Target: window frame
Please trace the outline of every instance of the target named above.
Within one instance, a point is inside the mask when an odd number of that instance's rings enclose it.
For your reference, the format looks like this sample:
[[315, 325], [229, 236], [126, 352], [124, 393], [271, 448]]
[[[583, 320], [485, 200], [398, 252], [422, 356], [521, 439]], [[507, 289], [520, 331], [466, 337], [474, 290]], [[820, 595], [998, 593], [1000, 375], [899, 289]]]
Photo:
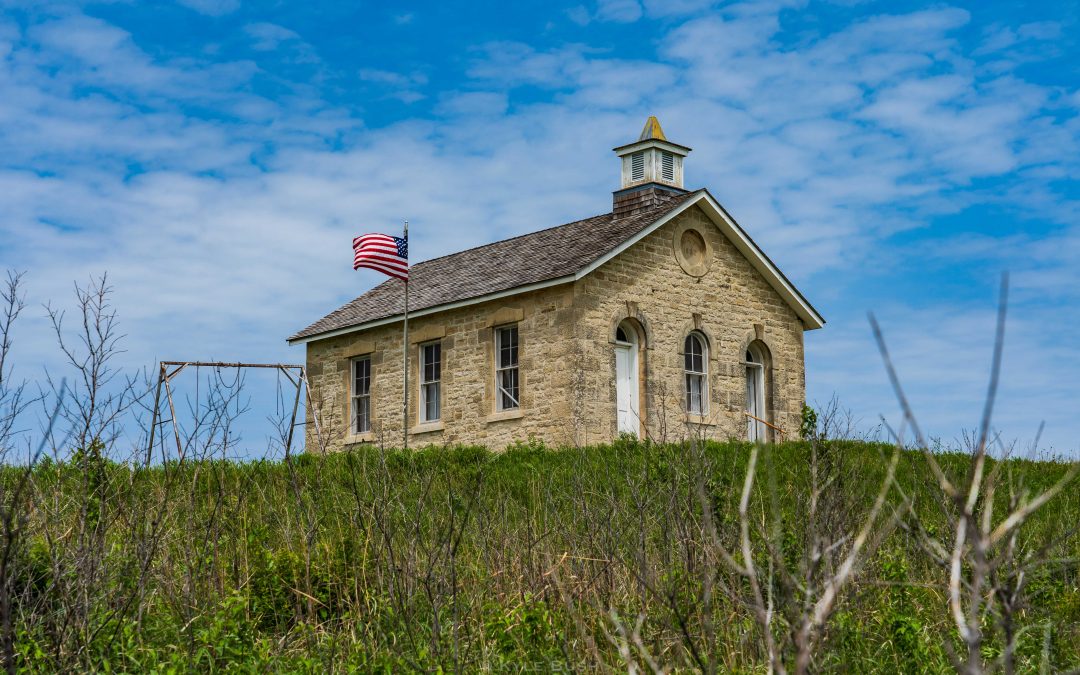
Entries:
[[[435, 423], [441, 421], [442, 400], [441, 393], [441, 373], [443, 362], [442, 347], [440, 339], [422, 343], [418, 345], [418, 370], [419, 394], [418, 419], [420, 424]], [[434, 379], [428, 379], [427, 368], [429, 364], [427, 354], [428, 348], [434, 348], [438, 351], [435, 361]], [[429, 391], [435, 391], [435, 417], [428, 417], [429, 397]]]
[[[350, 359], [349, 383], [350, 391], [350, 427], [352, 434], [357, 436], [371, 433], [372, 429], [372, 354], [364, 354]], [[358, 394], [357, 387], [359, 377], [357, 371], [360, 364], [366, 364], [366, 391]], [[360, 420], [359, 412], [361, 408], [360, 401], [366, 402], [366, 428], [360, 429], [358, 424]]]
[[[520, 348], [520, 331], [517, 323], [494, 326], [494, 364], [495, 378], [494, 382], [495, 408], [496, 412], [507, 412], [521, 410]], [[512, 334], [512, 340], [509, 348], [511, 352], [511, 364], [503, 365], [502, 358], [504, 348], [503, 341], [506, 334]], [[513, 383], [512, 387], [513, 393], [504, 390], [503, 383], [503, 376], [506, 372], [511, 374]], [[510, 401], [511, 405], [506, 405], [504, 401], [504, 394]]]
[[[709, 348], [707, 338], [699, 331], [692, 331], [685, 336], [683, 348], [684, 394], [684, 406], [686, 414], [703, 417], [709, 414], [709, 383], [708, 379], [709, 363]], [[686, 349], [692, 341], [700, 347], [700, 354], [695, 355], [700, 357], [701, 370], [692, 370], [694, 353]], [[698, 382], [699, 406], [696, 410], [692, 408], [693, 403], [691, 382]]]

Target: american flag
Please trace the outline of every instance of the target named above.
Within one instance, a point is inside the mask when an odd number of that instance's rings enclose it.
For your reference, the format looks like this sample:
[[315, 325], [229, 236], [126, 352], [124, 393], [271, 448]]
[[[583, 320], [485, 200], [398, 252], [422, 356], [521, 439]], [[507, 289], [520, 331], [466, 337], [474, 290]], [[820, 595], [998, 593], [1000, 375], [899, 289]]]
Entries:
[[354, 259], [354, 270], [362, 267], [376, 270], [393, 277], [407, 281], [409, 269], [408, 262], [408, 244], [407, 239], [381, 234], [366, 234], [353, 239]]

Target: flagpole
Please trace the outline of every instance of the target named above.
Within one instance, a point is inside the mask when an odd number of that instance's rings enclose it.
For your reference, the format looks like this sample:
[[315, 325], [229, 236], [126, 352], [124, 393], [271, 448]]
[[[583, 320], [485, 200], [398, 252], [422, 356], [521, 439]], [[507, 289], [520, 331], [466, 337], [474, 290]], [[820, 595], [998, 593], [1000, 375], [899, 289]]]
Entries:
[[[405, 307], [404, 312], [403, 354], [403, 449], [408, 449], [409, 394], [409, 347], [408, 328], [409, 298], [409, 283], [407, 274], [405, 281], [404, 300]], [[408, 247], [408, 221], [404, 220], [404, 238]]]

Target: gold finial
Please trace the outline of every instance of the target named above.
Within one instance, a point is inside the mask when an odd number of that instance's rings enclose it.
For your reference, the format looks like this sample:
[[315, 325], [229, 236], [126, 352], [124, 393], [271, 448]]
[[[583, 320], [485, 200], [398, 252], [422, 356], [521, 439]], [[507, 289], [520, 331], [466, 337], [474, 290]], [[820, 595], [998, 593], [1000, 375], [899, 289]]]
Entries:
[[658, 120], [655, 116], [650, 116], [646, 122], [638, 141], [653, 140], [667, 140], [665, 136]]

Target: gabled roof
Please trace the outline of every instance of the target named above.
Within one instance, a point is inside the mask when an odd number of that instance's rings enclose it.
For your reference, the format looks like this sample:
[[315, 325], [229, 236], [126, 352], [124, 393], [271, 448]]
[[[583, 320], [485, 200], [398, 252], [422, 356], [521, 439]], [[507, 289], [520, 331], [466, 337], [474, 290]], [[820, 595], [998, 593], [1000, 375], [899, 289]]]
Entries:
[[[415, 264], [410, 268], [410, 317], [416, 317], [578, 280], [695, 204], [700, 206], [798, 314], [808, 329], [820, 328], [825, 321], [705, 189], [677, 196], [649, 210], [618, 218], [609, 213], [497, 242]], [[404, 297], [400, 280], [388, 280], [288, 338], [290, 344], [302, 343], [400, 321], [404, 312]]]

